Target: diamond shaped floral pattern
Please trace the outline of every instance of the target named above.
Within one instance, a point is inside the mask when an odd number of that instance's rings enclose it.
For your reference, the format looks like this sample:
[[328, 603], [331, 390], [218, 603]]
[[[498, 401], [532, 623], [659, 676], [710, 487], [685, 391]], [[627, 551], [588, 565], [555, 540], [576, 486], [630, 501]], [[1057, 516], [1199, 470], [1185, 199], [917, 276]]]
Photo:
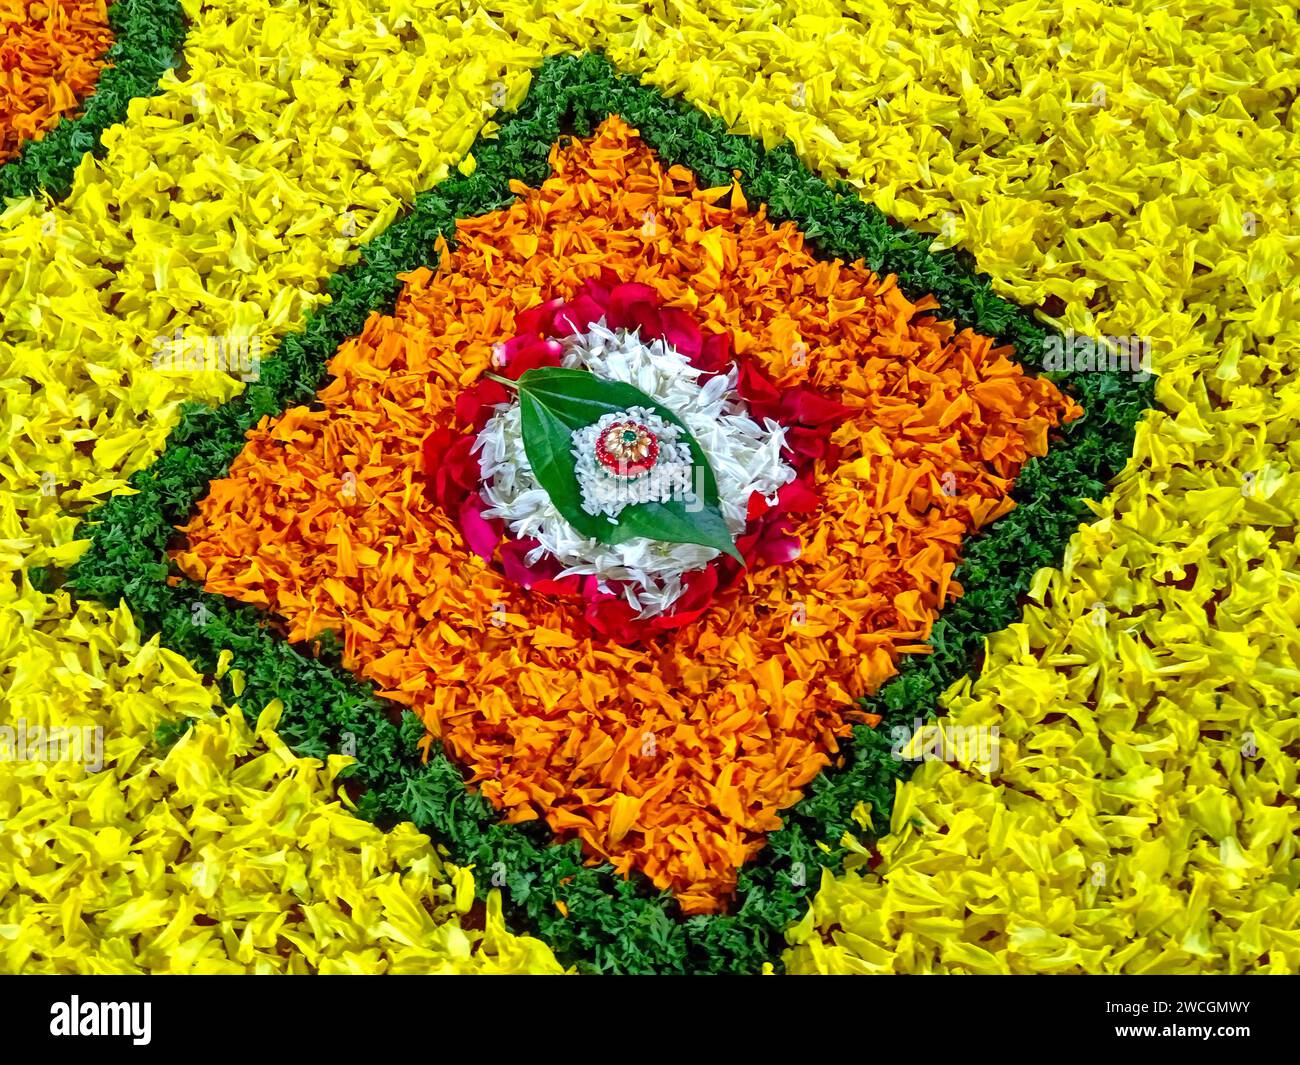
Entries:
[[[1030, 376], [994, 340], [943, 320], [928, 297], [914, 301], [861, 264], [816, 258], [794, 224], [774, 225], [735, 183], [703, 189], [688, 169], [663, 164], [626, 123], [612, 116], [591, 137], [555, 144], [551, 177], [535, 189], [516, 184], [513, 205], [458, 222], [455, 242], [436, 263], [408, 274], [394, 314], [375, 313], [334, 358], [317, 403], [262, 420], [233, 464], [202, 501], [175, 559], [208, 590], [265, 608], [297, 643], [331, 630], [342, 638], [345, 664], [392, 702], [411, 707], [476, 788], [512, 822], [543, 820], [558, 837], [578, 837], [590, 859], [641, 872], [675, 894], [684, 913], [710, 913], [728, 906], [737, 876], [816, 774], [835, 763], [851, 725], [876, 720], [855, 704], [892, 676], [902, 655], [923, 653], [935, 618], [962, 590], [953, 575], [966, 537], [1008, 511], [1013, 480], [1028, 457], [1045, 454], [1052, 430], [1082, 413], [1047, 380]], [[648, 286], [662, 312], [684, 316], [710, 344], [711, 372], [730, 371], [748, 408], [784, 427], [789, 455], [806, 475], [774, 536], [793, 550], [754, 543], [749, 565], [712, 582], [685, 624], [623, 639], [592, 619], [589, 602], [524, 584], [510, 565], [510, 542], [477, 554], [464, 515], [440, 503], [423, 446], [432, 431], [465, 432], [465, 402], [536, 308], [621, 284]]]
[[[476, 894], [571, 961], [600, 972], [756, 972], [776, 955], [819, 880], [887, 828], [897, 785], [911, 767], [891, 754], [893, 727], [936, 711], [939, 694], [974, 666], [985, 636], [1015, 621], [1035, 571], [1054, 564], [1093, 498], [1131, 452], [1134, 422], [1151, 394], [1108, 373], [1035, 376], [1052, 333], [961, 262], [810, 171], [788, 146], [768, 149], [587, 55], [547, 59], [519, 107], [478, 138], [456, 174], [425, 193], [328, 284], [331, 298], [275, 352], [240, 396], [214, 407], [190, 404], [157, 460], [90, 519], [91, 546], [69, 578], [78, 595], [127, 604], [143, 626], [216, 678], [225, 699], [266, 709], [281, 738], [305, 755], [343, 754], [348, 803], [383, 827], [410, 820], [473, 875]], [[736, 425], [781, 445], [779, 462], [741, 484], [725, 519], [744, 564], [694, 555], [670, 608], [638, 609], [630, 574], [565, 574], [553, 544], [488, 499], [487, 424], [514, 409], [500, 382], [560, 360], [566, 368], [593, 336], [598, 348], [657, 352]], [[692, 424], [721, 465], [720, 425]]]

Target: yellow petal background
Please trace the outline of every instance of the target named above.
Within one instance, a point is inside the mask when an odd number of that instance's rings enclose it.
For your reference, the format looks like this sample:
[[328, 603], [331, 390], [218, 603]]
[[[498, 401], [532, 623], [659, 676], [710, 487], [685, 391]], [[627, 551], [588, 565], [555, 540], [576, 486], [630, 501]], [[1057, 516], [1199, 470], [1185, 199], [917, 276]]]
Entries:
[[[250, 724], [238, 707], [225, 709], [186, 660], [138, 634], [128, 612], [28, 593], [0, 605], [0, 685], [10, 719], [36, 726], [102, 728], [102, 771], [72, 761], [0, 763], [0, 970], [7, 972], [434, 972], [559, 972], [560, 968], [544, 943], [505, 932], [497, 896], [489, 902], [483, 931], [461, 927], [472, 902], [472, 873], [452, 866], [408, 823], [386, 833], [352, 815], [334, 777], [350, 759], [332, 755], [327, 763], [294, 755], [274, 733], [275, 705]], [[155, 728], [187, 717], [195, 724], [164, 754], [154, 741]]]
[[[495, 3], [491, 14], [427, 0], [294, 4], [191, 0], [187, 67], [105, 136], [106, 158], [85, 161], [65, 202], [10, 201], [0, 221], [0, 716], [104, 725], [110, 761], [98, 779], [71, 765], [0, 764], [0, 966], [36, 970], [559, 970], [545, 946], [507, 933], [491, 908], [486, 932], [463, 927], [467, 879], [408, 825], [384, 836], [346, 813], [329, 766], [287, 752], [265, 708], [226, 709], [184, 661], [140, 638], [127, 614], [35, 593], [14, 570], [76, 561], [76, 522], [158, 452], [183, 400], [227, 398], [242, 385], [225, 372], [177, 375], [150, 366], [157, 337], [238, 334], [273, 344], [325, 298], [323, 281], [420, 191], [456, 167], [501, 100], [517, 102], [542, 54], [602, 47], [616, 64], [772, 143], [788, 135], [810, 167], [851, 181], [884, 210], [972, 253], [1004, 295], [1064, 311], [1058, 324], [1084, 334], [1151, 337], [1161, 409], [1141, 426], [1134, 460], [1057, 572], [1042, 575], [1022, 624], [992, 640], [983, 676], [948, 693], [948, 711], [963, 722], [1000, 726], [1003, 744], [997, 773], [929, 763], [900, 792], [879, 867], [827, 879], [784, 959], [792, 971], [1220, 971], [1300, 967], [1295, 761], [1300, 745], [1296, 507], [1300, 146], [1295, 99], [1300, 31], [1285, 10], [1230, 10], [1206, 0], [1178, 4], [1016, 3], [996, 11], [972, 2], [751, 4]], [[198, 723], [168, 755], [152, 739], [158, 723], [188, 716]]]

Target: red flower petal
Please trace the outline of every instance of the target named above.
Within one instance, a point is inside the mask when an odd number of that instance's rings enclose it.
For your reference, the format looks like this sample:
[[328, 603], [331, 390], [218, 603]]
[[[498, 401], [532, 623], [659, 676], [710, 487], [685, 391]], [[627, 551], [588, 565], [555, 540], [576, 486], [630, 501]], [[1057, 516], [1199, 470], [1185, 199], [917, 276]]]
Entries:
[[499, 351], [500, 361], [498, 368], [501, 375], [515, 380], [528, 370], [542, 366], [554, 366], [559, 364], [563, 351], [562, 345], [555, 339], [527, 336], [518, 336], [504, 343]]
[[501, 545], [499, 554], [504, 575], [509, 579], [527, 589], [531, 587], [536, 577], [535, 571], [525, 564], [524, 557], [528, 551], [537, 546], [537, 541], [529, 539], [507, 539]]
[[606, 307], [584, 292], [562, 307], [555, 316], [555, 330], [577, 334], [586, 332], [591, 325], [606, 317]]
[[457, 433], [445, 427], [440, 427], [429, 434], [422, 443], [421, 452], [422, 471], [429, 480], [425, 490], [426, 496], [452, 516], [459, 516], [461, 504], [477, 486], [480, 475], [478, 460], [471, 453], [475, 437]]
[[737, 382], [737, 390], [749, 406], [765, 416], [780, 405], [781, 393], [772, 382], [767, 379], [751, 360], [745, 360], [740, 364]]
[[584, 290], [602, 306], [608, 307], [611, 294], [614, 288], [618, 287], [622, 282], [617, 272], [610, 267], [602, 267], [599, 279], [587, 279], [584, 283]]
[[532, 587], [535, 592], [565, 597], [573, 597], [579, 594], [582, 578], [575, 574], [571, 574], [559, 580], [544, 578], [535, 580]]
[[474, 434], [482, 429], [491, 415], [495, 406], [506, 401], [509, 394], [505, 387], [494, 381], [483, 379], [467, 389], [457, 397], [455, 409], [457, 422], [469, 427]]
[[796, 425], [786, 427], [785, 442], [799, 463], [806, 464], [826, 457], [830, 454], [829, 433], [820, 428], [808, 428]]
[[652, 314], [654, 327], [658, 330], [657, 299], [655, 291], [648, 285], [633, 282], [617, 285], [611, 290], [607, 310], [607, 321], [612, 328], [634, 329], [646, 325], [648, 316]]
[[812, 487], [810, 477], [802, 476], [783, 486], [779, 492], [777, 510], [789, 513], [807, 513], [816, 509], [821, 501], [819, 495]]
[[692, 360], [694, 365], [705, 372], [718, 373], [732, 360], [730, 336], [726, 332], [704, 334], [700, 351]]
[[698, 619], [712, 604], [719, 582], [717, 567], [709, 566], [702, 570], [687, 574], [683, 579], [684, 593], [673, 605], [671, 613], [651, 619], [653, 627], [666, 630], [682, 627]]
[[544, 556], [531, 566], [526, 564], [525, 556], [540, 544], [533, 538], [512, 539], [507, 537], [500, 547], [500, 557], [504, 576], [527, 589], [546, 594], [572, 596], [579, 593], [582, 579], [574, 574], [557, 581], [553, 578], [562, 568], [553, 557]]
[[693, 363], [700, 354], [703, 344], [703, 337], [698, 326], [690, 315], [678, 308], [661, 308], [659, 314], [663, 339]]
[[449, 450], [459, 435], [447, 427], [439, 427], [428, 434], [424, 439], [421, 446], [422, 464], [422, 469], [425, 474], [430, 476], [436, 473], [441, 465], [442, 456]]
[[853, 409], [835, 400], [827, 398], [811, 388], [804, 386], [788, 391], [782, 399], [783, 410], [788, 412], [786, 421], [794, 421], [807, 426], [819, 426], [842, 420], [847, 415], [855, 413]]
[[793, 525], [790, 520], [774, 511], [759, 522], [751, 532], [737, 540], [737, 547], [750, 566], [761, 566], [787, 563], [799, 557], [802, 547], [800, 540], [793, 532]]
[[564, 305], [564, 301], [558, 297], [518, 313], [515, 318], [516, 328], [520, 334], [536, 334], [549, 335], [554, 332], [556, 312]]
[[[584, 614], [589, 624], [598, 632], [612, 639], [624, 642], [635, 642], [644, 635], [644, 625], [636, 619], [637, 611], [633, 610], [624, 598], [599, 592], [601, 598], [589, 598]], [[586, 585], [594, 585], [596, 578], [588, 578], [583, 590], [585, 595], [587, 590]]]
[[475, 553], [486, 561], [491, 561], [501, 536], [503, 524], [499, 519], [485, 519], [482, 512], [486, 508], [486, 504], [479, 494], [475, 492], [466, 497], [460, 508], [459, 523], [467, 545]]
[[651, 304], [634, 304], [628, 309], [629, 323], [625, 326], [628, 330], [637, 332], [646, 342], [662, 339], [664, 335], [660, 311]]
[[472, 453], [475, 437], [466, 434], [458, 437], [442, 458], [442, 466], [437, 472], [438, 477], [445, 474], [450, 483], [467, 492], [477, 488], [481, 475], [478, 459]]

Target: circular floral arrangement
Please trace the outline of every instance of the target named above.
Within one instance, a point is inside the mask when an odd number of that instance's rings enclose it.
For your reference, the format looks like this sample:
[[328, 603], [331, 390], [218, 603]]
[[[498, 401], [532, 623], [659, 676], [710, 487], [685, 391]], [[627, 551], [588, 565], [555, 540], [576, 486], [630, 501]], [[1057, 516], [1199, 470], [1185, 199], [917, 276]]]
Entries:
[[[802, 387], [783, 397], [755, 371], [744, 372], [732, 362], [726, 333], [704, 334], [686, 313], [661, 306], [652, 287], [608, 278], [586, 281], [577, 299], [550, 301], [519, 315], [520, 334], [493, 351], [498, 370], [462, 395], [456, 410], [468, 431], [435, 430], [424, 440], [423, 459], [432, 497], [457, 518], [471, 548], [490, 563], [499, 549], [501, 571], [527, 589], [584, 600], [586, 619], [597, 632], [626, 641], [680, 626], [697, 618], [746, 567], [792, 561], [801, 550], [787, 518], [815, 507], [810, 464], [825, 449], [833, 418], [847, 409]], [[617, 408], [566, 432], [581, 509], [618, 531], [627, 525], [628, 512], [679, 504], [678, 538], [615, 533], [613, 542], [574, 526], [530, 465], [525, 411], [516, 388], [549, 368], [586, 372], [596, 382], [616, 382], [642, 392], [651, 405]], [[691, 516], [706, 510], [704, 479], [716, 483], [717, 509], [734, 549], [694, 541]], [[823, 431], [792, 438], [778, 416], [792, 401], [818, 411]]]

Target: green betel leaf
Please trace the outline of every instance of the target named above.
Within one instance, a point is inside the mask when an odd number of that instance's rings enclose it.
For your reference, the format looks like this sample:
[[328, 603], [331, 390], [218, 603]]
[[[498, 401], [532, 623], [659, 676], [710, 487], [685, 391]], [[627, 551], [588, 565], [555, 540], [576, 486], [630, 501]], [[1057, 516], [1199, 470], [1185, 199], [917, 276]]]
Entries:
[[[519, 392], [524, 449], [536, 480], [548, 494], [559, 512], [581, 534], [607, 544], [617, 544], [636, 537], [711, 547], [742, 561], [720, 510], [716, 478], [701, 447], [677, 415], [632, 385], [601, 379], [586, 371], [561, 368], [540, 368], [527, 371], [516, 381], [492, 377]], [[571, 434], [596, 422], [606, 414], [621, 412], [631, 407], [644, 407], [679, 429], [680, 438], [690, 449], [699, 495], [683, 499], [626, 506], [616, 518], [590, 514], [583, 509]]]
[[604, 515], [593, 515], [586, 512], [581, 506], [581, 493], [576, 474], [576, 461], [572, 453], [571, 435], [573, 430], [549, 407], [535, 396], [521, 387], [519, 391], [522, 428], [525, 450], [532, 471], [539, 484], [545, 489], [561, 515], [580, 533], [603, 543], [613, 543], [612, 534], [616, 528]]
[[701, 505], [698, 501], [693, 505], [683, 501], [672, 500], [664, 503], [653, 502], [629, 506], [620, 513], [613, 544], [640, 536], [660, 541], [697, 544], [714, 548], [743, 562], [718, 506]]

